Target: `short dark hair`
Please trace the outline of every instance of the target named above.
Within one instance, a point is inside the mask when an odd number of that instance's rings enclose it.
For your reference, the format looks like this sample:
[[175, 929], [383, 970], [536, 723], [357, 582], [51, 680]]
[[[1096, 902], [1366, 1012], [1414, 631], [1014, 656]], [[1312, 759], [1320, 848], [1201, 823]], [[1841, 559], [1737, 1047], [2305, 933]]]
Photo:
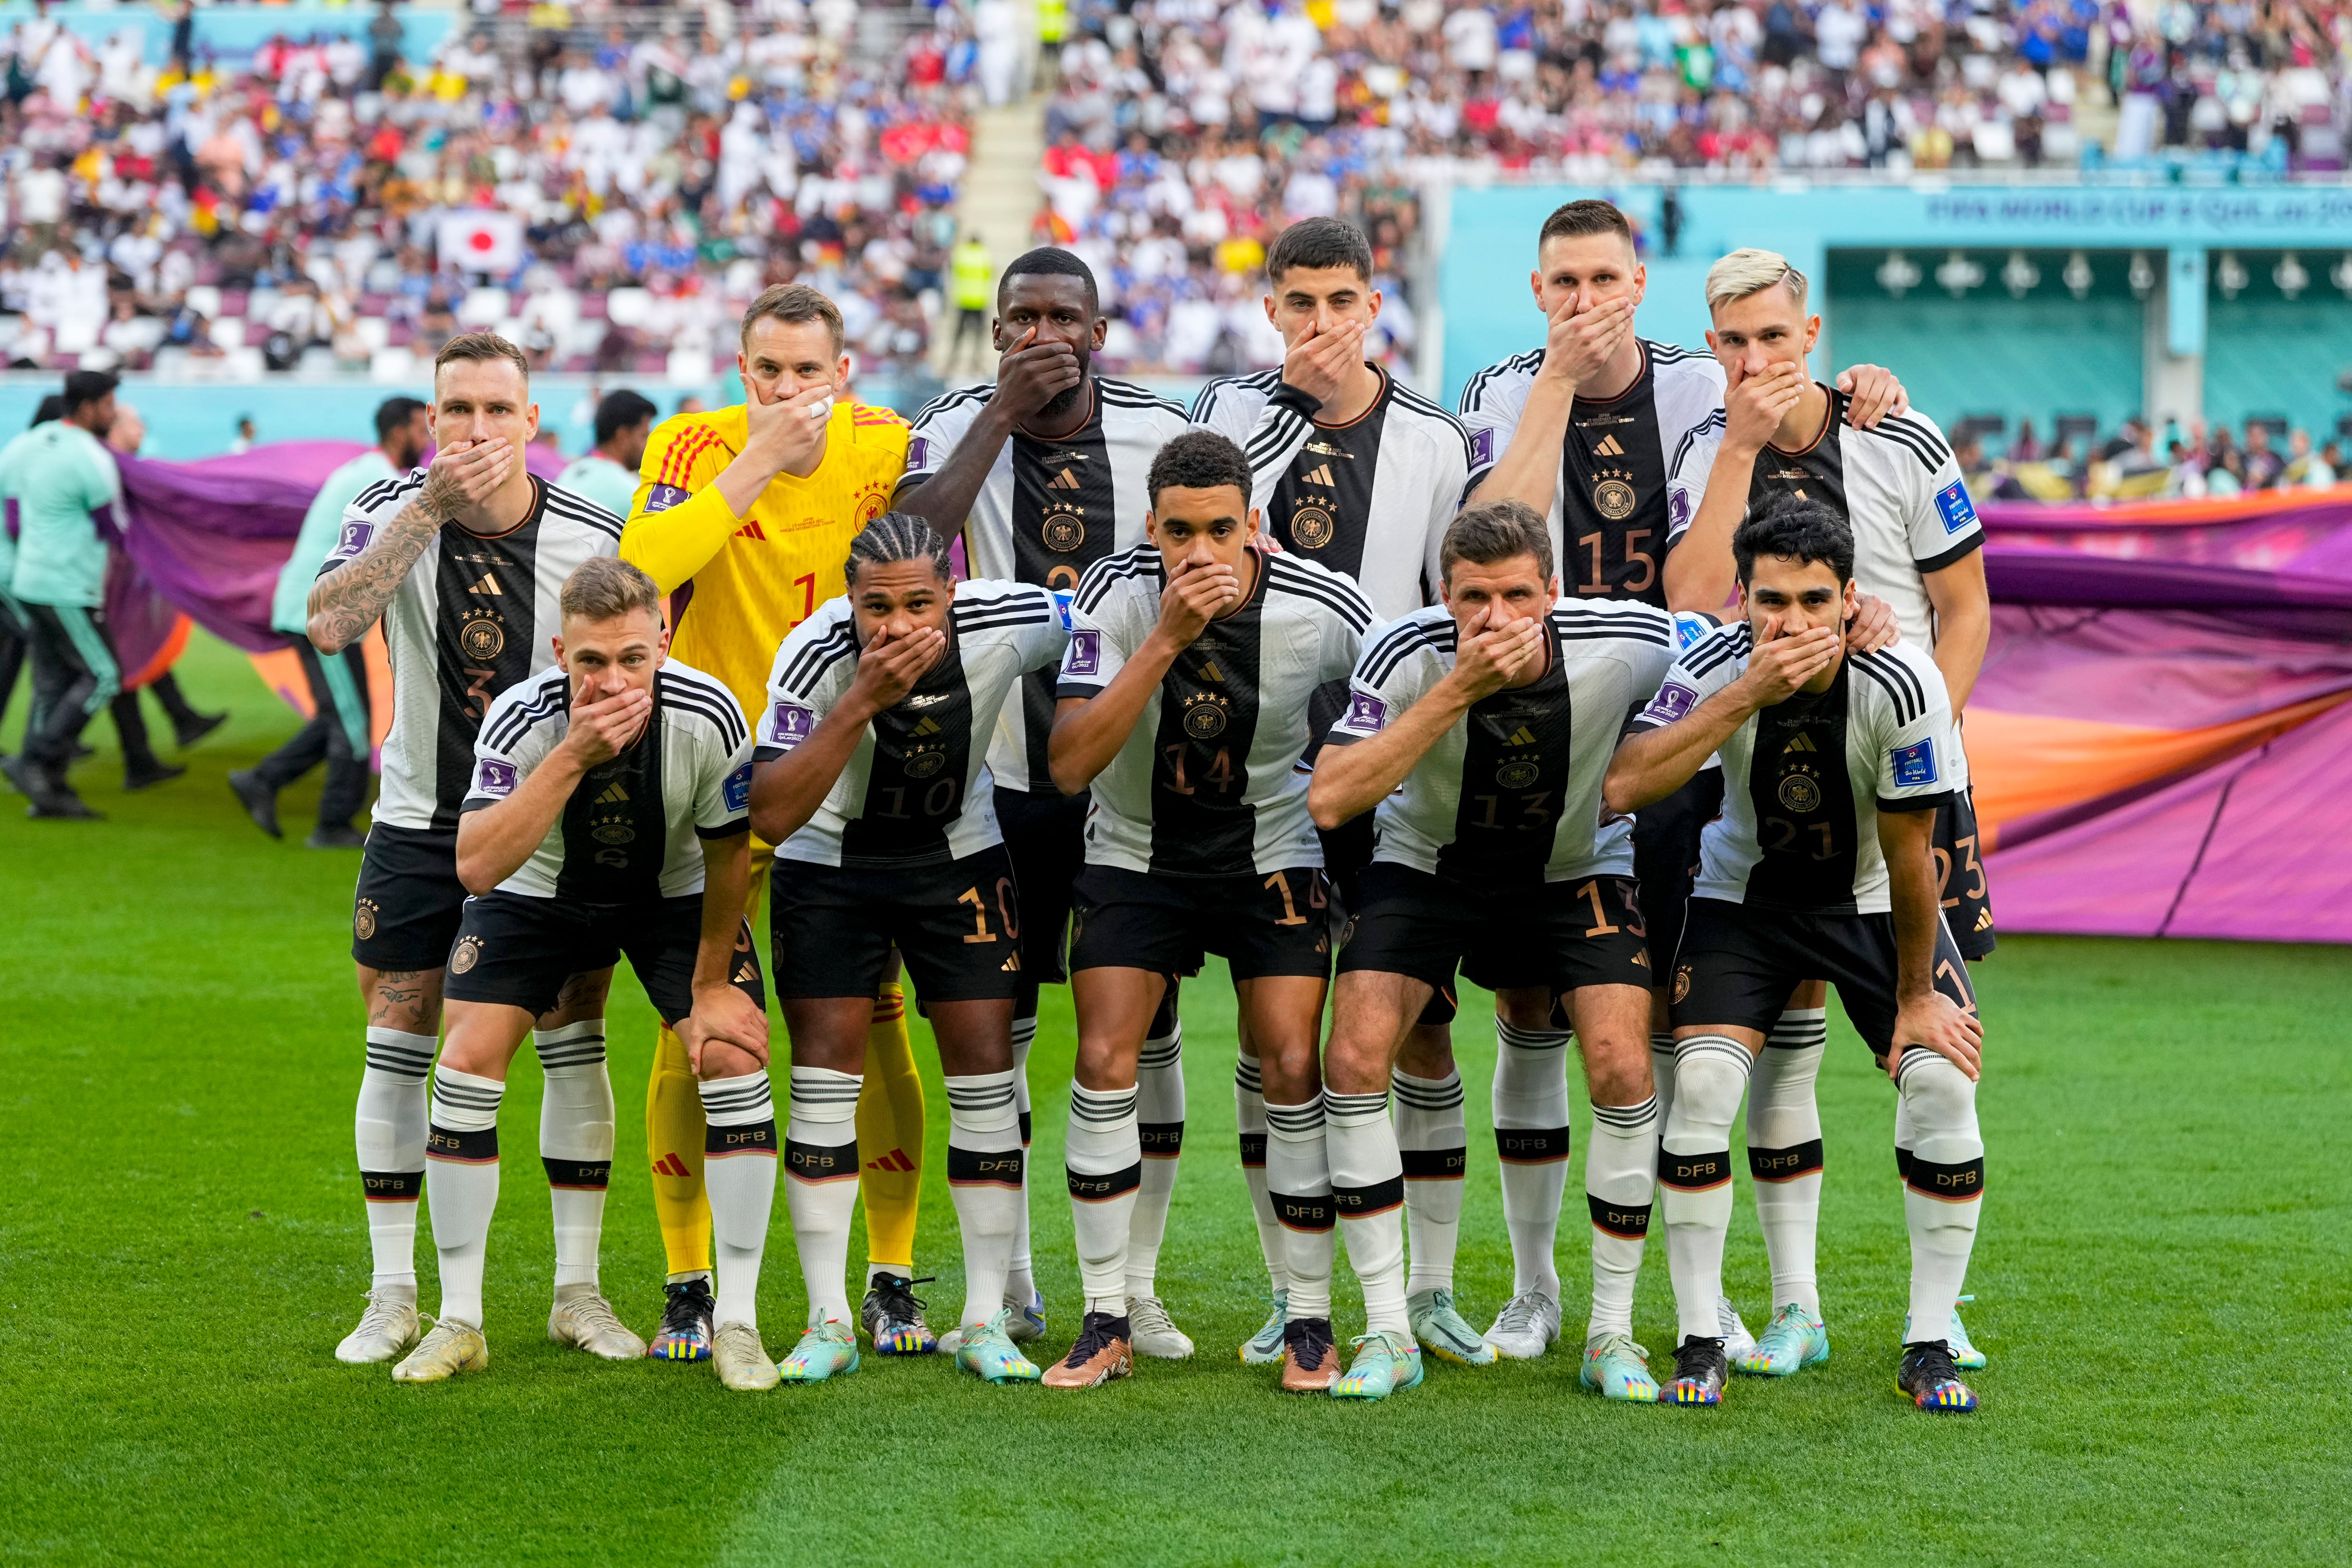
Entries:
[[854, 589], [861, 562], [883, 563], [929, 560], [942, 583], [952, 583], [953, 571], [949, 541], [924, 517], [908, 512], [891, 511], [878, 515], [854, 537], [845, 568], [845, 585]]
[[77, 370], [65, 376], [62, 395], [62, 416], [69, 417], [89, 405], [112, 395], [118, 389], [119, 380], [113, 374], [100, 371]]
[[1744, 585], [1751, 581], [1755, 561], [1761, 555], [1830, 565], [1841, 584], [1852, 580], [1856, 543], [1850, 525], [1825, 503], [1792, 495], [1739, 524], [1731, 542], [1739, 582]]
[[1579, 199], [1560, 205], [1547, 217], [1539, 232], [1538, 249], [1552, 237], [1580, 237], [1607, 233], [1618, 234], [1630, 246], [1634, 242], [1632, 224], [1615, 204], [1601, 199]]
[[514, 364], [528, 388], [530, 374], [528, 358], [520, 347], [492, 331], [478, 331], [456, 334], [448, 340], [436, 356], [434, 363], [437, 394], [437, 372], [451, 363], [487, 363], [502, 360]]
[[1283, 276], [1295, 267], [1311, 269], [1343, 267], [1353, 268], [1368, 285], [1371, 279], [1374, 258], [1369, 239], [1357, 225], [1335, 216], [1315, 216], [1297, 221], [1281, 232], [1267, 254], [1265, 270], [1270, 283], [1278, 286]]
[[1246, 507], [1253, 489], [1253, 472], [1244, 452], [1227, 437], [1209, 429], [1194, 428], [1173, 437], [1159, 450], [1149, 468], [1146, 489], [1154, 509], [1162, 491], [1169, 488], [1204, 489], [1231, 486], [1240, 490]]
[[563, 617], [579, 616], [593, 622], [614, 621], [639, 609], [652, 614], [658, 625], [662, 618], [661, 595], [654, 580], [635, 565], [613, 557], [593, 557], [579, 565], [566, 581], [561, 595], [560, 612]]
[[838, 307], [823, 291], [803, 284], [779, 284], [763, 290], [748, 308], [741, 321], [740, 342], [748, 351], [752, 323], [766, 316], [792, 325], [821, 321], [826, 325], [835, 354], [843, 353], [845, 342], [845, 329]]
[[1449, 580], [1454, 563], [1465, 560], [1479, 564], [1492, 564], [1524, 554], [1534, 555], [1543, 580], [1549, 584], [1554, 574], [1555, 563], [1547, 520], [1522, 501], [1505, 499], [1473, 506], [1463, 511], [1447, 528], [1441, 543], [1440, 563], [1442, 574]]
[[599, 402], [594, 417], [594, 441], [601, 446], [621, 432], [654, 417], [658, 409], [652, 401], [633, 390], [622, 389], [605, 395]]
[[64, 416], [66, 398], [60, 392], [45, 395], [37, 407], [31, 422], [32, 426], [58, 420]]
[[376, 410], [373, 422], [379, 443], [387, 440], [408, 425], [417, 412], [427, 408], [428, 405], [412, 397], [402, 395], [386, 399]]
[[1087, 263], [1068, 250], [1049, 247], [1034, 248], [1018, 257], [1008, 266], [999, 280], [997, 295], [998, 310], [1002, 311], [1006, 289], [1014, 278], [1022, 276], [1068, 276], [1079, 279], [1084, 284], [1089, 312], [1099, 310], [1099, 292], [1096, 278]]

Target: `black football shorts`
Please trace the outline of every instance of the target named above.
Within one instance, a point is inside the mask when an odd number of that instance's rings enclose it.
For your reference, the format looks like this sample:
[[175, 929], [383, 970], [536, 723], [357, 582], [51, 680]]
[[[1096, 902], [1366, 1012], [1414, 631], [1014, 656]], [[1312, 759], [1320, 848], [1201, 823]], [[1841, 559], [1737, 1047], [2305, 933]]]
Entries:
[[[495, 890], [467, 901], [459, 932], [447, 958], [444, 994], [451, 1001], [503, 1004], [541, 1015], [553, 1007], [565, 980], [573, 973], [607, 968], [625, 955], [665, 1024], [674, 1026], [692, 1012], [692, 982], [699, 942], [703, 899], [700, 893], [614, 904], [594, 904]], [[740, 925], [730, 975], [737, 987], [764, 1010], [766, 997], [748, 921]]]
[[456, 831], [415, 830], [379, 823], [373, 825], [365, 844], [354, 902], [352, 956], [357, 963], [381, 971], [409, 972], [438, 969], [446, 962], [461, 924], [467, 893], [456, 870]]
[[1940, 908], [1959, 952], [1972, 963], [1989, 957], [1997, 945], [1997, 932], [1990, 905], [1981, 843], [1970, 793], [1965, 789], [1951, 794], [1937, 810], [1931, 847], [1938, 873]]
[[1066, 951], [1072, 884], [1084, 861], [1084, 827], [1091, 798], [1086, 795], [1067, 798], [1054, 791], [1023, 792], [998, 785], [994, 792], [995, 811], [1020, 894], [1023, 921], [1023, 966], [1028, 979], [1037, 984], [1066, 982]]
[[1600, 877], [1505, 889], [1468, 885], [1393, 862], [1376, 862], [1366, 868], [1360, 884], [1360, 905], [1343, 924], [1337, 970], [1403, 973], [1433, 987], [1445, 1016], [1421, 1016], [1423, 1024], [1447, 1021], [1454, 1011], [1455, 971], [1489, 990], [1542, 986], [1560, 994], [1593, 984], [1652, 987], [1653, 974], [1637, 885], [1628, 877]]
[[[1890, 1047], [1897, 1014], [1895, 932], [1891, 913], [1831, 913], [1769, 909], [1701, 897], [1692, 899], [1670, 991], [1673, 1026], [1731, 1026], [1769, 1033], [1798, 982], [1824, 978], [1836, 987], [1840, 1005], [1866, 1045], [1882, 1058]], [[1938, 923], [1935, 988], [1973, 1013], [1976, 1005], [1967, 967], [1946, 925]]]
[[1000, 844], [959, 859], [916, 865], [838, 867], [778, 858], [770, 880], [772, 974], [780, 1000], [873, 996], [887, 976], [891, 949], [896, 946], [922, 1003], [1014, 998], [1024, 980], [1022, 905], [1011, 858]]
[[1224, 957], [1236, 982], [1274, 975], [1330, 975], [1329, 887], [1319, 868], [1297, 868], [1264, 874], [1199, 878], [1151, 876], [1112, 866], [1087, 865], [1074, 884], [1070, 968], [1131, 967], [1175, 977], [1197, 973], [1209, 952]]

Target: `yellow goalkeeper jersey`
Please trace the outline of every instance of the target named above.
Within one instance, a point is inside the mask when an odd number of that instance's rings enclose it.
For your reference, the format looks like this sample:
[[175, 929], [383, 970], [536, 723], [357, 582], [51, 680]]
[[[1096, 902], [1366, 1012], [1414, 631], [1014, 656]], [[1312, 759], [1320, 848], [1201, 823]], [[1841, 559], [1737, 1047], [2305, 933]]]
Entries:
[[850, 542], [865, 525], [884, 510], [905, 467], [910, 426], [893, 411], [842, 399], [829, 416], [825, 453], [816, 471], [805, 479], [779, 473], [745, 516], [735, 515], [714, 482], [742, 448], [749, 430], [743, 405], [675, 416], [656, 428], [646, 447], [619, 554], [652, 576], [670, 601], [673, 656], [724, 682], [757, 726], [775, 651], [791, 630], [845, 589], [844, 570]]

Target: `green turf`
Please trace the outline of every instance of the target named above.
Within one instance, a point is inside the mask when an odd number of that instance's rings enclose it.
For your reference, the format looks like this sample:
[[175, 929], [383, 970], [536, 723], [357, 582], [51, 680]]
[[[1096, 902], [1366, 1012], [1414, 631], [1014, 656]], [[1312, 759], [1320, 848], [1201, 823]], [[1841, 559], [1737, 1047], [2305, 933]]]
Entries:
[[[490, 1253], [488, 1375], [421, 1390], [331, 1360], [365, 1286], [366, 1249], [349, 1132], [361, 1041], [343, 938], [356, 858], [266, 841], [243, 822], [221, 780], [291, 728], [234, 655], [201, 638], [182, 670], [196, 700], [237, 710], [178, 784], [126, 798], [110, 754], [77, 775], [108, 824], [26, 823], [0, 798], [0, 1559], [625, 1563], [1897, 1562], [2339, 1562], [2351, 1442], [2337, 1348], [2352, 1290], [2342, 1115], [2352, 1096], [2342, 1021], [2352, 957], [2334, 950], [2012, 939], [1980, 975], [1991, 1065], [1981, 1100], [1992, 1173], [1969, 1322], [1992, 1359], [1973, 1418], [1923, 1416], [1891, 1389], [1906, 1253], [1889, 1148], [1891, 1094], [1841, 1021], [1822, 1081], [1829, 1169], [1821, 1265], [1836, 1358], [1787, 1384], [1738, 1381], [1719, 1412], [1610, 1407], [1577, 1390], [1573, 1355], [1476, 1372], [1437, 1365], [1423, 1387], [1373, 1408], [1283, 1398], [1232, 1350], [1258, 1322], [1262, 1279], [1232, 1140], [1230, 1000], [1213, 973], [1187, 989], [1191, 1133], [1160, 1280], [1202, 1353], [1087, 1395], [982, 1387], [939, 1360], [885, 1361], [823, 1388], [730, 1396], [700, 1368], [595, 1363], [543, 1341], [548, 1209], [533, 1152], [537, 1069], [520, 1064], [506, 1113], [508, 1180]], [[661, 1268], [638, 1132], [653, 1019], [625, 977], [611, 1009], [622, 1140], [604, 1252], [606, 1289], [648, 1328]], [[1054, 992], [1031, 1073], [1038, 1102], [1036, 1254], [1062, 1344], [1076, 1291], [1066, 1206], [1055, 1194], [1071, 1037], [1066, 993]], [[1460, 1280], [1467, 1313], [1483, 1324], [1510, 1282], [1486, 1121], [1491, 1035], [1457, 1030], [1473, 1131]], [[920, 1251], [939, 1322], [961, 1299], [936, 1115]], [[781, 1352], [802, 1312], [795, 1261], [780, 1197], [761, 1303], [768, 1340]], [[1753, 1324], [1769, 1303], [1745, 1180], [1727, 1277]], [[1663, 1358], [1672, 1317], [1659, 1246], [1643, 1279], [1638, 1327]], [[1562, 1231], [1572, 1338], [1588, 1265], [1577, 1174]], [[286, 798], [289, 826], [304, 823], [315, 780]]]

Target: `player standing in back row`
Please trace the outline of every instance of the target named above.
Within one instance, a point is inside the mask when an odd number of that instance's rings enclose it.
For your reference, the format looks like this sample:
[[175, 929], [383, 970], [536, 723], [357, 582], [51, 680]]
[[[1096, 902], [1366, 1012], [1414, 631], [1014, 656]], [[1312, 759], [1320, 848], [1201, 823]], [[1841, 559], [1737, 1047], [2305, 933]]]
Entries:
[[[1629, 597], [1667, 608], [1664, 566], [1672, 529], [1666, 483], [1675, 453], [1720, 414], [1725, 374], [1711, 358], [1636, 335], [1633, 317], [1647, 285], [1628, 219], [1608, 201], [1580, 200], [1557, 208], [1541, 226], [1531, 290], [1549, 324], [1546, 345], [1486, 368], [1467, 383], [1459, 404], [1479, 464], [1490, 466], [1473, 500], [1516, 499], [1549, 518], [1566, 595], [1580, 598]], [[1539, 1356], [1558, 1332], [1559, 1310], [1553, 1245], [1570, 1153], [1564, 1030], [1505, 1025], [1501, 1026], [1493, 1107], [1499, 1144], [1507, 1131], [1522, 1151], [1502, 1163], [1504, 1205], [1513, 1244], [1517, 1293], [1486, 1337], [1506, 1356]], [[1715, 813], [1720, 784], [1711, 769], [1636, 818], [1635, 859], [1656, 978], [1662, 983], [1676, 947], [1703, 824]], [[1839, 378], [1854, 392], [1852, 416], [1865, 426], [1905, 405], [1901, 388], [1885, 371], [1865, 364]], [[1652, 1057], [1662, 1116], [1672, 1097], [1672, 1051], [1663, 991], [1654, 998]], [[1725, 1332], [1736, 1352], [1746, 1350], [1748, 1334], [1725, 1302]], [[1685, 647], [1706, 627], [1720, 603], [1678, 625]]]
[[[1070, 252], [1048, 247], [1020, 256], [999, 280], [994, 343], [1001, 355], [996, 381], [947, 393], [918, 416], [896, 509], [924, 518], [949, 539], [961, 532], [972, 577], [1040, 584], [1066, 606], [1087, 568], [1143, 541], [1149, 468], [1160, 447], [1189, 427], [1181, 408], [1141, 387], [1096, 375], [1091, 363], [1107, 331], [1092, 271]], [[1019, 700], [1006, 704], [989, 753], [998, 821], [1023, 893], [1025, 976], [1013, 1026], [1024, 1145], [1031, 1115], [1025, 1065], [1036, 1027], [1037, 985], [1066, 981], [1064, 938], [1089, 802], [1084, 793], [1066, 798], [1053, 785], [1046, 746], [1055, 710], [1055, 672], [1047, 668], [1024, 679]], [[1187, 1357], [1193, 1348], [1159, 1300], [1155, 1273], [1181, 1144], [1185, 1110], [1180, 1036], [1172, 988], [1144, 1047], [1138, 1090], [1142, 1111], [1145, 1171], [1128, 1253], [1137, 1352], [1172, 1359]], [[1014, 1340], [1026, 1343], [1044, 1333], [1043, 1302], [1031, 1268], [1026, 1194], [1007, 1287]]]
[[[1384, 621], [1416, 614], [1437, 593], [1441, 539], [1484, 468], [1471, 461], [1469, 436], [1459, 421], [1363, 359], [1362, 341], [1381, 310], [1370, 242], [1353, 223], [1324, 216], [1290, 225], [1268, 251], [1266, 312], [1288, 345], [1280, 369], [1209, 383], [1195, 400], [1193, 420], [1241, 444], [1254, 467], [1254, 501], [1276, 545], [1354, 579]], [[1394, 1063], [1398, 1135], [1406, 1152], [1412, 1330], [1423, 1345], [1448, 1361], [1486, 1365], [1496, 1356], [1454, 1307], [1454, 1266], [1466, 1157], [1461, 1083], [1451, 1055], [1452, 997], [1437, 996]], [[1264, 1160], [1265, 1121], [1258, 1061], [1244, 1029], [1234, 1084], [1244, 1166], [1273, 1287], [1274, 1312], [1241, 1352], [1244, 1362], [1270, 1362], [1280, 1356], [1286, 1290], [1280, 1231], [1268, 1201]], [[1373, 817], [1368, 812], [1319, 835], [1343, 912], [1352, 909], [1358, 877], [1373, 858]], [[1341, 679], [1316, 690], [1310, 710], [1309, 763], [1346, 707], [1347, 683]], [[1547, 1010], [1548, 994], [1529, 1005]]]
[[[355, 891], [352, 952], [369, 1019], [355, 1137], [374, 1261], [368, 1309], [335, 1353], [349, 1363], [393, 1361], [417, 1340], [415, 1223], [427, 1164], [427, 1082], [440, 1031], [444, 972], [467, 896], [457, 868], [457, 833], [481, 722], [499, 695], [550, 666], [563, 584], [583, 562], [615, 553], [622, 520], [528, 473], [521, 456], [539, 426], [524, 355], [494, 333], [454, 337], [436, 358], [430, 428], [438, 448], [431, 466], [369, 487], [347, 509], [341, 536], [310, 594], [308, 637], [323, 657], [334, 658], [383, 619], [394, 683], [394, 721], [383, 747], [382, 784]], [[572, 977], [533, 1036], [546, 1076], [540, 1142], [552, 1187], [558, 1271], [550, 1335], [611, 1359], [643, 1354], [644, 1342], [619, 1322], [598, 1289], [595, 1252], [614, 1145], [614, 1101], [605, 1066], [604, 1005], [610, 968]]]
[[[1905, 640], [1934, 657], [1957, 717], [1975, 684], [1990, 637], [1990, 611], [1981, 549], [1984, 535], [1948, 446], [1935, 423], [1916, 412], [1891, 416], [1872, 429], [1846, 427], [1846, 395], [1810, 380], [1805, 364], [1821, 321], [1807, 311], [1807, 279], [1775, 252], [1749, 249], [1727, 255], [1709, 270], [1710, 343], [1727, 374], [1726, 415], [1685, 448], [1668, 482], [1675, 545], [1666, 569], [1671, 597], [1684, 606], [1717, 603], [1734, 585], [1733, 532], [1742, 520], [1790, 497], [1825, 503], [1854, 531], [1858, 585], [1889, 604]], [[1825, 994], [1814, 981], [1784, 1016], [1753, 1075], [1748, 1131], [1759, 1217], [1772, 1266], [1774, 1320], [1753, 1350], [1732, 1359], [1740, 1371], [1784, 1376], [1829, 1354], [1814, 1265], [1823, 1157], [1814, 1086], [1825, 1048]], [[1969, 789], [1960, 784], [1937, 810], [1935, 842], [1940, 906], [1961, 953], [1972, 961], [1989, 956], [1996, 940]], [[1960, 1366], [1985, 1364], [1956, 1316], [1948, 1335]], [[1906, 1172], [1916, 1137], [1898, 1104], [1897, 1171]]]
[[[651, 575], [667, 596], [677, 656], [723, 680], [748, 714], [765, 710], [765, 681], [779, 644], [842, 591], [842, 565], [854, 537], [882, 510], [903, 469], [908, 431], [896, 413], [847, 396], [850, 368], [839, 310], [819, 290], [789, 283], [766, 289], [750, 304], [740, 326], [737, 365], [747, 393], [744, 404], [674, 416], [645, 441], [622, 556]], [[911, 1289], [925, 1112], [895, 968], [879, 984], [869, 1020], [865, 1090], [856, 1107], [860, 1140], [870, 1154], [858, 1180], [867, 1215], [867, 1286], [859, 1317], [879, 1354], [926, 1353], [937, 1346]], [[667, 1268], [664, 1317], [651, 1352], [661, 1359], [696, 1361], [709, 1354], [713, 1327], [709, 1215], [702, 1187], [703, 1110], [683, 1043], [666, 1027], [658, 1038], [646, 1110], [655, 1197]], [[767, 842], [755, 843], [746, 914], [755, 923], [772, 863]]]

